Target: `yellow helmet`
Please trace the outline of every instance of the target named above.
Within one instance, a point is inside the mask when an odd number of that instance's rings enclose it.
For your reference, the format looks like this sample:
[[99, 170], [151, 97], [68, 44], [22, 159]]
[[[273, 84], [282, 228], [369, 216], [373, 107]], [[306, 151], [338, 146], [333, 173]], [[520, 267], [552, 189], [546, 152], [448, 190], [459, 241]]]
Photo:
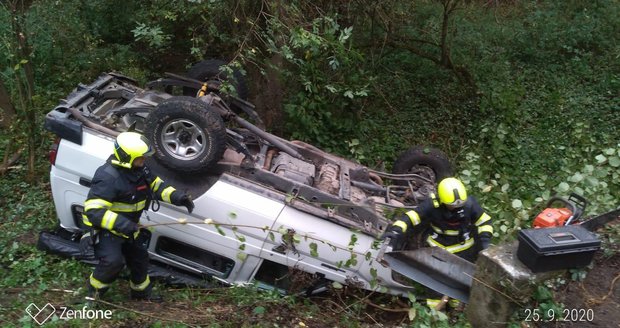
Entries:
[[123, 132], [118, 135], [114, 144], [114, 154], [117, 160], [111, 163], [126, 168], [131, 168], [135, 158], [152, 155], [154, 151], [151, 147], [149, 141], [141, 134], [134, 132]]
[[456, 208], [461, 207], [464, 205], [467, 198], [467, 193], [465, 188], [462, 182], [455, 178], [444, 178], [438, 185], [438, 194], [439, 202], [451, 208]]

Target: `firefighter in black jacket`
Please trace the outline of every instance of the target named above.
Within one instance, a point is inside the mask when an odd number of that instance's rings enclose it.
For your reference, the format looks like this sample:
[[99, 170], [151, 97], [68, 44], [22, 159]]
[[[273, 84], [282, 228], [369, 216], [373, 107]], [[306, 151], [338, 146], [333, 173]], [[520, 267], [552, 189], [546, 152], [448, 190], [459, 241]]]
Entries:
[[[396, 248], [402, 247], [406, 237], [413, 229], [424, 221], [429, 224], [427, 231], [422, 235], [427, 244], [432, 247], [440, 247], [471, 262], [475, 261], [479, 250], [488, 248], [493, 234], [493, 230], [491, 217], [485, 212], [473, 196], [468, 196], [465, 188], [462, 182], [455, 178], [445, 178], [437, 186], [437, 195], [433, 194], [418, 207], [414, 210], [410, 210], [403, 215], [389, 227], [383, 237], [391, 239], [391, 244]], [[442, 300], [434, 298], [426, 298], [426, 304], [432, 308], [438, 308]], [[444, 298], [452, 308], [459, 306], [458, 300]]]
[[465, 188], [462, 182], [455, 178], [445, 178], [438, 185], [437, 192], [438, 196], [433, 194], [418, 207], [414, 210], [408, 211], [390, 226], [384, 235], [384, 238], [390, 237], [395, 247], [403, 244], [406, 234], [423, 221], [429, 222], [429, 229], [423, 236], [427, 244], [432, 247], [440, 247], [473, 263], [479, 250], [488, 248], [493, 234], [493, 230], [491, 217], [485, 212], [473, 196], [468, 196]]
[[146, 248], [151, 231], [140, 228], [138, 223], [143, 210], [147, 208], [151, 201], [162, 201], [186, 207], [190, 214], [195, 206], [190, 196], [177, 190], [152, 174], [144, 164], [146, 157], [154, 153], [147, 139], [136, 132], [124, 132], [118, 135], [114, 144], [114, 152], [103, 166], [98, 168], [92, 180], [91, 188], [84, 205], [83, 223], [92, 228], [93, 236], [86, 234], [89, 240], [95, 240], [94, 245], [95, 255], [99, 262], [90, 276], [88, 284], [89, 296], [100, 297], [115, 279], [126, 264], [130, 270], [131, 297], [135, 299], [158, 300], [159, 298], [151, 294], [152, 284], [148, 275], [149, 256]]

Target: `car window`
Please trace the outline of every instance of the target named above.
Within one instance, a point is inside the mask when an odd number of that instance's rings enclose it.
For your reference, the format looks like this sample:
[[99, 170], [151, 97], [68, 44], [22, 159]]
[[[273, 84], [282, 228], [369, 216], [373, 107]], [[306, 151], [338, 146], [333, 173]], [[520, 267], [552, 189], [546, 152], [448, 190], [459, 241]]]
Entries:
[[192, 267], [203, 272], [222, 278], [227, 278], [234, 267], [235, 261], [217, 254], [184, 243], [167, 237], [159, 237], [155, 249], [156, 253], [164, 257]]
[[273, 289], [273, 288], [285, 291], [290, 289], [291, 280], [289, 278], [290, 276], [288, 267], [284, 265], [267, 260], [263, 260], [260, 267], [257, 272], [254, 278], [255, 281], [259, 287], [267, 289]]

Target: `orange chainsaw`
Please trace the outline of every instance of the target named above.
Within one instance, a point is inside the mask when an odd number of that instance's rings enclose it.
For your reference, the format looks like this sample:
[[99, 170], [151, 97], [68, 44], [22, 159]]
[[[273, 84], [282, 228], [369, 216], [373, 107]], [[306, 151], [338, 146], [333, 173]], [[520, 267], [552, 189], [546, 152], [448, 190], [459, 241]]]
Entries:
[[577, 221], [585, 211], [587, 200], [583, 197], [572, 192], [567, 199], [555, 196], [551, 197], [547, 203], [547, 208], [537, 215], [532, 224], [533, 228], [543, 228], [565, 226]]

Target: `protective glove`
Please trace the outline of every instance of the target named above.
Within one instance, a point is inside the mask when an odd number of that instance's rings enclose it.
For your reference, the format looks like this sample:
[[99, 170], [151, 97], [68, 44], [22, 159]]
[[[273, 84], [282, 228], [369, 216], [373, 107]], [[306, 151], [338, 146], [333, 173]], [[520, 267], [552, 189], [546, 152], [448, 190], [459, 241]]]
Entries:
[[135, 243], [141, 248], [147, 250], [151, 239], [152, 234], [150, 230], [148, 228], [140, 227], [138, 231], [136, 231], [133, 235], [134, 239], [134, 243]]
[[79, 242], [79, 246], [80, 252], [82, 256], [87, 256], [93, 253], [94, 253], [94, 244], [95, 244], [93, 236], [90, 232], [86, 232], [88, 233], [83, 234]]
[[117, 218], [117, 224], [115, 224], [115, 226], [114, 230], [121, 233], [129, 238], [139, 229], [139, 225], [136, 223], [128, 219], [123, 217], [122, 221], [120, 214]]
[[380, 238], [386, 240], [384, 239], [390, 238], [390, 245], [393, 249], [397, 249], [402, 243], [404, 239], [404, 234], [401, 227], [397, 226], [390, 226], [384, 233]]
[[[185, 206], [190, 214], [192, 212], [195, 206], [192, 199], [190, 195], [184, 193], [184, 194], [181, 195], [174, 198], [173, 204], [177, 206]], [[176, 190], [175, 193], [177, 192]]]
[[486, 238], [484, 238], [480, 240], [481, 249], [483, 250], [488, 248], [490, 245], [490, 239]]

